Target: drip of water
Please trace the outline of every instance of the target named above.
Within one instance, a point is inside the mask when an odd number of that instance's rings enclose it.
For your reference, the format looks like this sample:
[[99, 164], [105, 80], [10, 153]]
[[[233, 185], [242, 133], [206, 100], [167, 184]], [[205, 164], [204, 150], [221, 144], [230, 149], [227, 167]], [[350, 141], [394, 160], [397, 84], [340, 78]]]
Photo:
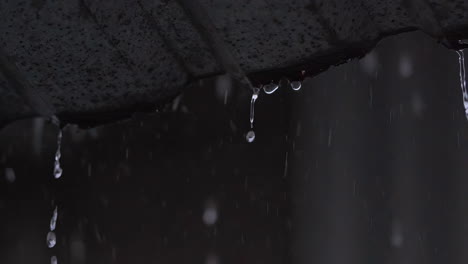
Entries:
[[459, 62], [460, 74], [459, 72], [460, 77], [460, 81], [463, 97], [463, 102], [465, 110], [465, 115], [468, 120], [468, 93], [466, 87], [466, 75], [464, 58], [464, 54], [463, 50], [458, 50], [460, 51], [456, 51], [459, 56]]
[[255, 113], [254, 109], [255, 105], [255, 101], [257, 100], [259, 94], [260, 88], [253, 88], [252, 91], [253, 91], [251, 99], [250, 108], [250, 125], [252, 130], [249, 131], [246, 136], [246, 140], [250, 143], [254, 141], [255, 137], [255, 133], [253, 130], [254, 115]]
[[263, 91], [267, 94], [271, 94], [275, 92], [279, 87], [279, 85], [274, 83], [270, 83], [272, 84], [268, 84], [264, 86], [263, 87]]
[[251, 99], [250, 108], [250, 120], [251, 128], [253, 128], [254, 116], [255, 112], [254, 114], [255, 101], [257, 100], [260, 89], [258, 88], [253, 88], [253, 91]]
[[291, 88], [295, 91], [297, 91], [301, 89], [302, 85], [303, 84], [299, 81], [294, 81], [290, 83]]
[[49, 263], [53, 264], [57, 264], [58, 262], [57, 257], [56, 256], [52, 256], [51, 258], [51, 262]]
[[253, 130], [249, 131], [246, 135], [246, 138], [247, 142], [251, 143], [252, 142], [255, 140], [255, 132]]
[[46, 242], [47, 240], [47, 245], [49, 248], [53, 248], [56, 244], [56, 236], [54, 232], [52, 231], [47, 234]]
[[56, 227], [56, 223], [58, 214], [58, 207], [56, 207], [53, 212], [53, 214], [50, 221], [50, 231], [54, 231]]
[[57, 149], [55, 154], [54, 171], [54, 175], [55, 179], [57, 179], [61, 177], [63, 171], [60, 164], [61, 152], [61, 151], [62, 131], [60, 129], [58, 134], [57, 141]]

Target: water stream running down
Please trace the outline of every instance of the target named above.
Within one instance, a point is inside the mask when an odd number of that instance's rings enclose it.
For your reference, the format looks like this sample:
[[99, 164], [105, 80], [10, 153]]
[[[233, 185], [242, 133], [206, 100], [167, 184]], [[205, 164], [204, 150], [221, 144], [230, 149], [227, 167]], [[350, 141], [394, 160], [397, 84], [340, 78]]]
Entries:
[[255, 140], [255, 132], [253, 131], [253, 127], [255, 111], [255, 101], [257, 100], [260, 90], [260, 88], [253, 88], [252, 91], [252, 95], [250, 105], [250, 124], [251, 130], [247, 133], [246, 138], [247, 142], [251, 143], [252, 142]]
[[[58, 207], [56, 206], [53, 212], [53, 214], [50, 221], [50, 231], [47, 235], [47, 244], [49, 248], [53, 248], [56, 244], [57, 238], [56, 240], [56, 235], [54, 231], [56, 227], [56, 225], [58, 214]], [[51, 264], [57, 264], [58, 261], [56, 256], [52, 256], [51, 259]]]
[[63, 171], [60, 164], [61, 152], [62, 131], [60, 128], [58, 133], [57, 140], [57, 149], [55, 154], [54, 169], [54, 175], [55, 179], [57, 179], [61, 177]]
[[456, 51], [459, 57], [459, 62], [460, 74], [459, 72], [460, 77], [460, 81], [463, 97], [463, 102], [465, 110], [465, 115], [468, 120], [468, 93], [466, 87], [466, 75], [464, 58], [464, 54], [463, 50], [458, 50], [460, 51]]
[[[57, 117], [52, 117], [52, 122], [57, 125], [59, 129], [57, 137], [57, 148], [54, 159], [54, 167], [53, 174], [55, 179], [59, 179], [62, 175], [63, 170], [62, 170], [60, 162], [61, 154], [62, 131]], [[57, 222], [58, 214], [58, 207], [57, 205], [53, 211], [52, 216], [50, 220], [49, 231], [46, 238], [48, 248], [52, 248], [56, 246], [57, 240], [55, 232]], [[58, 262], [57, 258], [54, 254], [50, 259], [51, 264], [57, 264]]]

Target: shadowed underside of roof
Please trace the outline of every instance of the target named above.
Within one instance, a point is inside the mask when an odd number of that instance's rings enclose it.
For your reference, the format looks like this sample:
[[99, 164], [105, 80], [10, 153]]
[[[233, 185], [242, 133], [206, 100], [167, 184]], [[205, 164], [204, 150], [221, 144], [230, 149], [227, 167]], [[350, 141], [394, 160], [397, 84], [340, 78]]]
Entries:
[[0, 2], [0, 125], [19, 119], [34, 116], [57, 116], [66, 122], [97, 123], [124, 117], [136, 111], [151, 111], [172, 98], [193, 81], [215, 75], [228, 73], [246, 87], [279, 81], [282, 76], [296, 81], [320, 73], [329, 67], [366, 54], [384, 37], [407, 31], [422, 30], [449, 48], [459, 48], [458, 39], [468, 38], [468, 0], [357, 0], [288, 0], [235, 0], [121, 0], [109, 1], [87, 0], [68, 0], [58, 1], [46, 0]]

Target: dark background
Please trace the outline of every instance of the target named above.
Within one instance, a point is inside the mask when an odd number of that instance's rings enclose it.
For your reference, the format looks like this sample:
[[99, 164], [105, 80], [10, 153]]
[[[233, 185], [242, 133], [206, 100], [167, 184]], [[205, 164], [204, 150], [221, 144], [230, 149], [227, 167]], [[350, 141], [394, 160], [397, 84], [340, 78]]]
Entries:
[[[72, 126], [65, 127], [62, 148], [63, 177], [57, 180], [53, 178], [53, 161], [56, 145], [57, 128], [42, 119], [19, 121], [0, 131], [0, 263], [50, 263], [51, 255], [57, 255], [59, 263], [203, 263], [207, 264], [236, 263], [360, 263], [468, 263], [468, 165], [468, 122], [464, 116], [456, 53], [446, 49], [419, 32], [386, 39], [367, 57], [336, 67], [312, 79], [307, 79], [298, 93], [282, 86], [273, 96], [261, 93], [256, 105], [255, 125], [256, 141], [250, 144], [244, 138], [249, 128], [250, 91], [239, 87], [226, 77], [205, 80], [190, 88], [170, 105], [149, 114], [135, 114], [133, 119], [85, 130]], [[54, 205], [58, 205], [57, 244], [52, 250], [47, 248], [46, 237]], [[214, 225], [205, 224], [203, 215], [214, 210], [219, 214]]]

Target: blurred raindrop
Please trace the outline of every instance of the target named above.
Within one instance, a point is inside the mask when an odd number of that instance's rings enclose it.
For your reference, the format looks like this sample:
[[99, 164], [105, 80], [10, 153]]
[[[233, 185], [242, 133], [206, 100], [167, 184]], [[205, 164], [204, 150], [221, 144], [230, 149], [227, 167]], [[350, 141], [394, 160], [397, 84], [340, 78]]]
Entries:
[[70, 250], [71, 258], [75, 261], [73, 262], [79, 264], [86, 263], [86, 247], [84, 243], [82, 238], [76, 235], [71, 238], [70, 246]]
[[42, 145], [42, 141], [44, 129], [44, 126], [45, 122], [43, 118], [35, 118], [33, 121], [33, 131], [32, 135], [33, 151], [37, 156], [41, 153]]
[[218, 211], [216, 206], [214, 202], [212, 201], [208, 201], [205, 206], [202, 218], [204, 223], [208, 226], [214, 225], [217, 222], [218, 218]]
[[231, 95], [232, 85], [232, 81], [229, 75], [222, 75], [217, 78], [215, 87], [216, 95], [219, 101], [223, 102], [226, 105], [230, 95]]
[[378, 56], [376, 52], [374, 51], [366, 55], [360, 62], [361, 68], [365, 73], [369, 75], [373, 75], [377, 70], [378, 66]]
[[421, 118], [425, 109], [425, 104], [422, 97], [420, 93], [416, 92], [414, 92], [411, 97], [411, 108], [413, 112], [413, 113], [416, 117]]
[[171, 110], [174, 112], [176, 112], [179, 108], [182, 97], [183, 96], [178, 95], [180, 96], [178, 96], [173, 100]]
[[401, 225], [399, 221], [395, 220], [393, 223], [391, 233], [390, 241], [392, 246], [398, 248], [399, 248], [403, 245], [404, 239]]
[[11, 168], [6, 168], [5, 171], [5, 178], [7, 182], [11, 183], [15, 182], [16, 178], [14, 170]]
[[409, 55], [405, 54], [403, 54], [400, 56], [399, 65], [399, 72], [402, 77], [406, 78], [410, 77], [413, 73], [413, 63]]
[[211, 253], [207, 255], [206, 259], [205, 264], [220, 264], [220, 262], [219, 258], [216, 254], [212, 253]]

